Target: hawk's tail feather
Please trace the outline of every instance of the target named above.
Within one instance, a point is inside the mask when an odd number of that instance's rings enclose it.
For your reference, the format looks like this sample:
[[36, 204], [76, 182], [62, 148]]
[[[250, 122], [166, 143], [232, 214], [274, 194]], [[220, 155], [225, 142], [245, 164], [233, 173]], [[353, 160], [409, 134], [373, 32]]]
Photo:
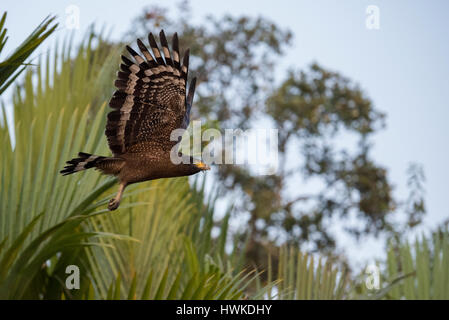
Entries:
[[66, 162], [68, 164], [59, 172], [63, 175], [68, 175], [74, 173], [91, 168], [95, 167], [107, 158], [103, 156], [98, 156], [82, 152], [78, 152], [78, 158], [75, 158]]

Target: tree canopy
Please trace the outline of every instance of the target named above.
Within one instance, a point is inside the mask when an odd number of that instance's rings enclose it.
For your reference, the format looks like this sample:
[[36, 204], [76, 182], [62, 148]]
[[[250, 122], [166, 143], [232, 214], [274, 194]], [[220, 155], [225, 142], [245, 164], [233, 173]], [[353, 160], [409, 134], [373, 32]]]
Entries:
[[[178, 15], [172, 16], [165, 8], [149, 7], [133, 23], [129, 39], [163, 28], [170, 33], [177, 31], [184, 46], [190, 46], [192, 55], [192, 67], [199, 79], [193, 118], [207, 119], [209, 124], [223, 128], [249, 128], [263, 119], [279, 130], [279, 170], [273, 175], [256, 175], [245, 166], [229, 165], [218, 165], [216, 179], [221, 185], [221, 195], [235, 198], [235, 216], [241, 216], [249, 213], [248, 230], [251, 247], [257, 251], [262, 243], [274, 243], [280, 240], [299, 246], [308, 245], [316, 250], [332, 252], [335, 245], [335, 236], [328, 231], [332, 219], [347, 220], [352, 215], [359, 223], [346, 227], [346, 231], [355, 236], [378, 235], [383, 232], [393, 234], [407, 227], [418, 224], [425, 208], [418, 188], [413, 191], [415, 201], [405, 210], [402, 200], [393, 198], [393, 187], [386, 168], [372, 157], [373, 136], [385, 126], [385, 115], [375, 108], [373, 101], [367, 96], [356, 82], [315, 62], [303, 70], [293, 65], [280, 81], [275, 81], [279, 65], [292, 43], [293, 33], [264, 17], [226, 15], [221, 17], [209, 16], [200, 24], [193, 24], [188, 3], [182, 3]], [[409, 219], [416, 221], [412, 224], [400, 224], [391, 217], [402, 207]], [[420, 177], [417, 167], [411, 167], [410, 176]]]

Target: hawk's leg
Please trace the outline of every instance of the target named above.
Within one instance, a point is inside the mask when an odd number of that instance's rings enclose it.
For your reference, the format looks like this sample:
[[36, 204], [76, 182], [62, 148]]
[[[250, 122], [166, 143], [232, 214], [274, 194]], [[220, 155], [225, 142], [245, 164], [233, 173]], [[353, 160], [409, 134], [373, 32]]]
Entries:
[[119, 189], [115, 197], [116, 198], [111, 199], [108, 204], [108, 209], [112, 211], [113, 210], [117, 209], [119, 206], [123, 192], [126, 186], [126, 184], [125, 182], [121, 182], [119, 186]]

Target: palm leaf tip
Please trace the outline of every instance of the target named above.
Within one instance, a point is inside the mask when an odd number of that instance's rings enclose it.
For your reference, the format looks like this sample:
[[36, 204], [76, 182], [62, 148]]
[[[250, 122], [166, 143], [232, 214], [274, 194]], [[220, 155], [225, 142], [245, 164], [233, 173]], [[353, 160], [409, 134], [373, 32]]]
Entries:
[[[56, 16], [47, 16], [32, 32], [5, 60], [0, 62], [0, 95], [10, 86], [25, 69], [25, 67], [30, 63], [25, 63], [25, 60], [35, 51], [37, 47], [55, 31], [58, 25], [55, 21]], [[5, 11], [0, 21], [0, 55], [5, 47], [5, 45], [8, 39], [7, 32], [5, 25], [7, 13]]]

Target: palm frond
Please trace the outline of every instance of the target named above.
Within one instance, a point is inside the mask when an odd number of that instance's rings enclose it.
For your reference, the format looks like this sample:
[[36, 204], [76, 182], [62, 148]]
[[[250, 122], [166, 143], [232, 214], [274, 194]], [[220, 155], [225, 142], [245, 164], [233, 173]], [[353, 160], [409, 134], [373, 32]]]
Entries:
[[[55, 31], [58, 25], [55, 21], [55, 17], [49, 16], [43, 20], [41, 24], [22, 42], [20, 46], [13, 51], [5, 60], [0, 62], [0, 95], [10, 86], [25, 69], [27, 64], [25, 62], [29, 57], [41, 43]], [[8, 39], [7, 32], [5, 25], [7, 14], [5, 11], [0, 20], [0, 55], [5, 47], [5, 45]]]
[[412, 246], [406, 241], [395, 245], [391, 242], [388, 248], [386, 264], [387, 268], [386, 272], [387, 276], [385, 280], [387, 283], [393, 279], [401, 275], [411, 275], [404, 279], [389, 292], [384, 296], [388, 299], [449, 299], [449, 234], [447, 230], [434, 233], [431, 238], [423, 236], [416, 239]]
[[[292, 247], [290, 248], [283, 246], [280, 251], [277, 277], [269, 276], [269, 280], [275, 279], [277, 283], [273, 287], [269, 287], [267, 294], [269, 300], [273, 298], [291, 300], [338, 300], [347, 298], [351, 283], [349, 277], [347, 270], [334, 264], [331, 260], [320, 257], [316, 258], [312, 255], [300, 252]], [[268, 273], [271, 274], [271, 262], [270, 260]]]
[[[82, 174], [72, 177], [61, 177], [59, 172], [64, 162], [81, 149], [94, 152], [106, 152], [106, 147], [102, 137], [106, 108], [105, 97], [94, 88], [102, 82], [110, 80], [105, 76], [105, 70], [115, 68], [115, 63], [104, 54], [93, 52], [89, 40], [87, 45], [82, 45], [75, 56], [54, 54], [54, 73], [49, 73], [50, 52], [47, 56], [47, 68], [37, 67], [37, 76], [33, 77], [33, 70], [27, 70], [23, 85], [17, 85], [13, 98], [14, 126], [15, 144], [12, 143], [9, 130], [5, 127], [0, 130], [0, 140], [5, 142], [0, 161], [0, 184], [2, 188], [0, 194], [0, 237], [3, 249], [0, 253], [1, 274], [0, 279], [0, 291], [3, 298], [41, 298], [50, 293], [51, 282], [64, 275], [61, 262], [73, 252], [85, 246], [101, 245], [88, 239], [98, 237], [124, 238], [107, 232], [93, 232], [85, 229], [81, 223], [106, 211], [98, 211], [98, 199], [113, 186], [114, 181], [95, 175]], [[73, 92], [84, 92], [78, 99], [73, 97]], [[60, 292], [65, 288], [60, 284], [55, 292]], [[92, 101], [99, 101], [92, 107]]]

